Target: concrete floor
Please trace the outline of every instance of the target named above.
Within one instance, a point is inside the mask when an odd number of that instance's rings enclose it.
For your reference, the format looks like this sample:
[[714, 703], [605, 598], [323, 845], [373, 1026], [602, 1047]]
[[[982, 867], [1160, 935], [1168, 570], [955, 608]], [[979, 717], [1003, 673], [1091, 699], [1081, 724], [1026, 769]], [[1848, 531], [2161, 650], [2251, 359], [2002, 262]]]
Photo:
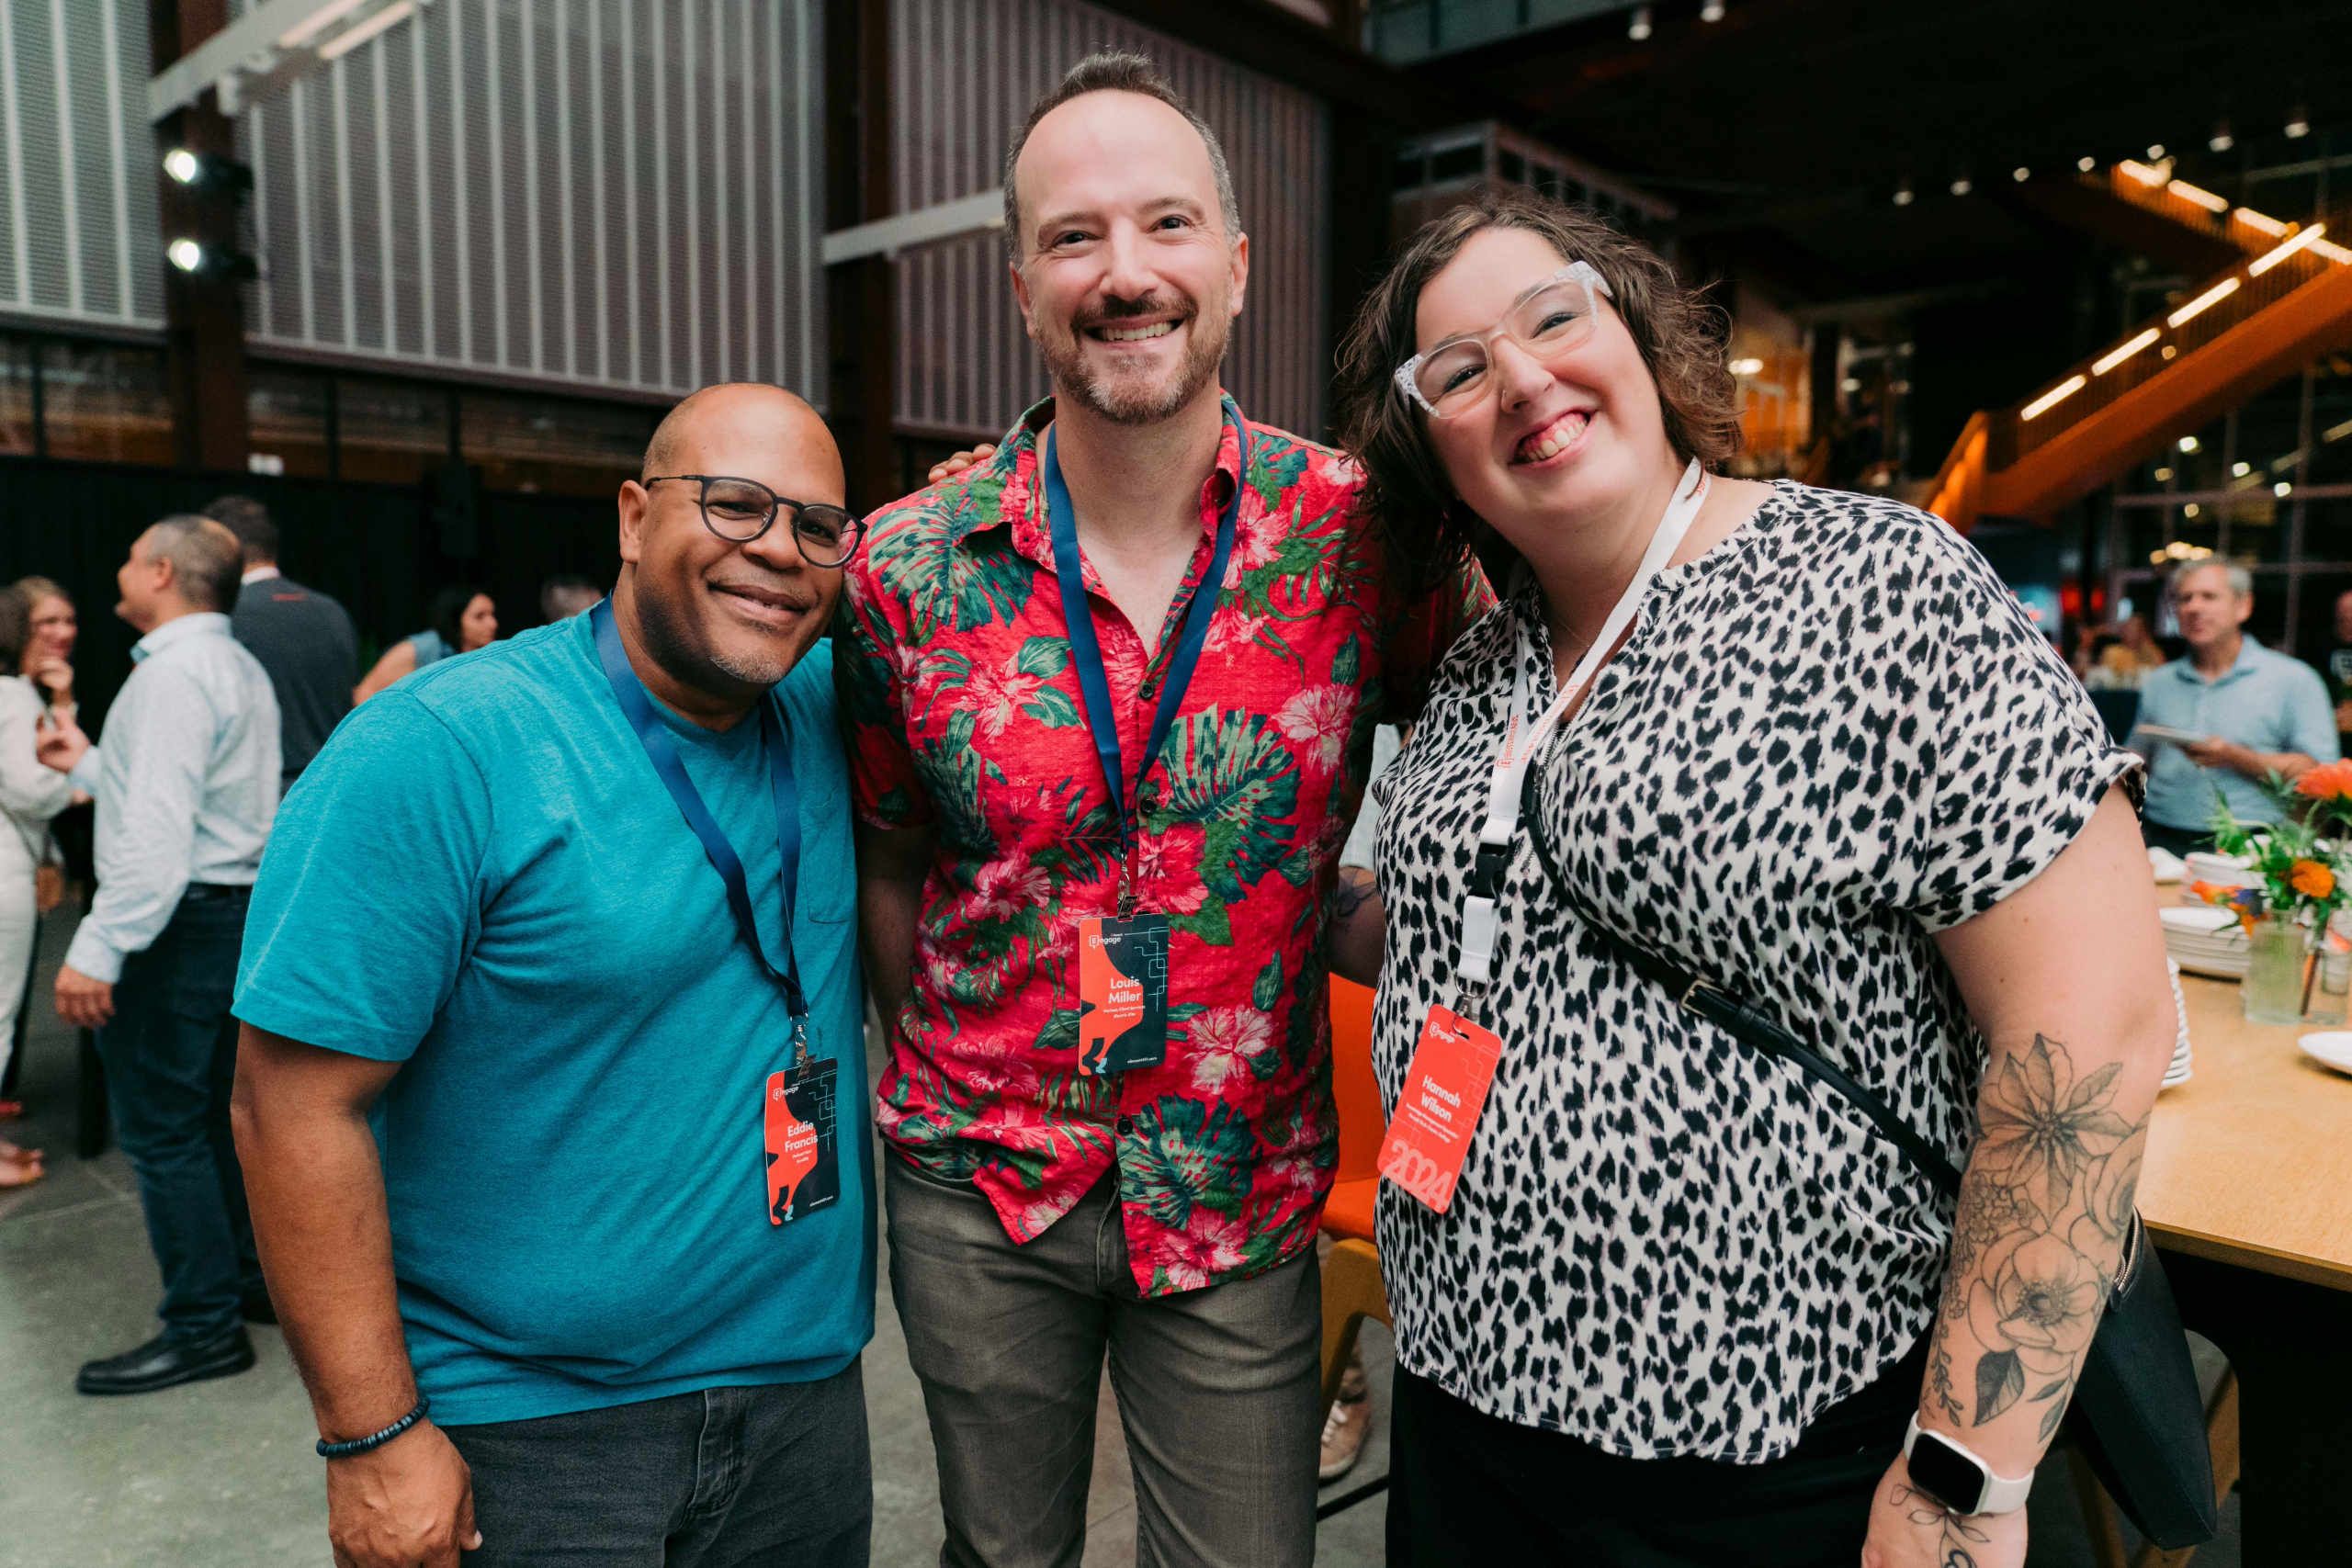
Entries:
[[[21, 1092], [31, 1111], [25, 1122], [0, 1125], [0, 1136], [50, 1151], [49, 1178], [29, 1189], [0, 1195], [0, 1568], [326, 1568], [323, 1477], [306, 1398], [277, 1330], [253, 1330], [260, 1364], [247, 1374], [130, 1399], [89, 1400], [72, 1390], [81, 1361], [122, 1351], [153, 1337], [158, 1286], [130, 1174], [119, 1150], [85, 1163], [74, 1157], [74, 1042], [46, 1001], [71, 929], [54, 919], [45, 935]], [[939, 1552], [936, 1474], [919, 1389], [909, 1369], [885, 1274], [865, 1366], [875, 1473], [874, 1562], [880, 1568], [929, 1568]], [[1105, 1385], [1091, 1496], [1086, 1568], [1128, 1568], [1135, 1562], [1134, 1505], [1123, 1439]], [[2064, 1459], [2046, 1463], [2033, 1498], [2031, 1568], [2090, 1568], [2090, 1556]], [[1381, 1562], [1385, 1497], [1374, 1496], [1322, 1524], [1317, 1568], [1369, 1568]], [[1373, 1443], [1357, 1471], [1326, 1495], [1385, 1472], [1389, 1340], [1376, 1325], [1364, 1334], [1377, 1414]], [[2234, 1498], [2219, 1540], [2198, 1554], [2198, 1568], [2238, 1568]]]

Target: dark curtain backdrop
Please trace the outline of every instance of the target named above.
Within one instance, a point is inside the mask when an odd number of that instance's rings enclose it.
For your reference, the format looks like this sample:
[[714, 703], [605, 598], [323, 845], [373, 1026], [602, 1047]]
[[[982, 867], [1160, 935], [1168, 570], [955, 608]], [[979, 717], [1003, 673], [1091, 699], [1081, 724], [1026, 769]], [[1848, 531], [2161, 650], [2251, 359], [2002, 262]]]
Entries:
[[363, 669], [383, 647], [424, 626], [428, 601], [439, 587], [463, 581], [487, 591], [496, 602], [503, 637], [539, 625], [539, 586], [548, 575], [571, 571], [608, 588], [617, 574], [616, 520], [613, 500], [493, 491], [481, 493], [477, 557], [455, 559], [439, 547], [427, 491], [420, 487], [23, 458], [0, 458], [0, 584], [32, 573], [57, 580], [76, 600], [81, 637], [74, 661], [85, 725], [96, 736], [107, 705], [130, 669], [129, 651], [137, 635], [115, 616], [116, 574], [137, 534], [164, 514], [197, 510], [225, 492], [252, 494], [268, 507], [281, 533], [281, 568], [287, 575], [339, 600], [353, 615], [362, 642]]

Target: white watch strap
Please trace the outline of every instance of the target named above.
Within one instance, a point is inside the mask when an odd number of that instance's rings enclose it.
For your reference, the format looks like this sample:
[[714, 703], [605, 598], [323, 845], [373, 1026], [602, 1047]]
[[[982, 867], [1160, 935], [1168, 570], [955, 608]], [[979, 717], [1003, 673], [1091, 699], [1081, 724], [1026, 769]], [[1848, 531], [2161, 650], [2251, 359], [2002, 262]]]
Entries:
[[[1977, 1513], [1990, 1515], [2007, 1514], [2022, 1507], [2027, 1501], [2034, 1477], [2030, 1472], [2021, 1478], [2003, 1478], [1994, 1472], [1991, 1466], [1965, 1445], [1945, 1433], [1939, 1432], [1934, 1435], [1940, 1440], [1965, 1454], [1976, 1462], [1984, 1478], [1984, 1489]], [[1907, 1462], [1921, 1429], [1915, 1411], [1908, 1423], [1903, 1447], [1903, 1453]]]

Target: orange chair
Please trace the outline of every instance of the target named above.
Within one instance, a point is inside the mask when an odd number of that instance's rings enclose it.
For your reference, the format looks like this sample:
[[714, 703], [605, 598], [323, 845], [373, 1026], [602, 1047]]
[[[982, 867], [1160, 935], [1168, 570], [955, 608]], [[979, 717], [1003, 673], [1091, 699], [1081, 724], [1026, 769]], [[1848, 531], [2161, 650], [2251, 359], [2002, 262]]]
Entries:
[[[1324, 1212], [1322, 1228], [1338, 1241], [1323, 1266], [1322, 1409], [1327, 1417], [1366, 1316], [1388, 1325], [1391, 1319], [1373, 1239], [1374, 1202], [1380, 1179], [1376, 1165], [1385, 1133], [1385, 1118], [1371, 1060], [1373, 990], [1334, 976], [1330, 982], [1334, 1089], [1340, 1122], [1340, 1152], [1335, 1182]], [[1368, 1487], [1326, 1506], [1343, 1506], [1378, 1488]]]
[[1329, 982], [1334, 1089], [1340, 1122], [1340, 1149], [1334, 1186], [1324, 1211], [1322, 1228], [1337, 1238], [1370, 1241], [1374, 1238], [1374, 1207], [1379, 1179], [1377, 1161], [1385, 1133], [1385, 1115], [1370, 1057], [1374, 990], [1335, 976]]

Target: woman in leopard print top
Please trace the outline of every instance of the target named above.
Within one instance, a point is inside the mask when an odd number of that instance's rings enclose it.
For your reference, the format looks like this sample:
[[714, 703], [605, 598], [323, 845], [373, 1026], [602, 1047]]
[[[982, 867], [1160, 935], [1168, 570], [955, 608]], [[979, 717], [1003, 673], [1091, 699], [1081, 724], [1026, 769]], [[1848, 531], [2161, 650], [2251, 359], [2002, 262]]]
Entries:
[[1342, 366], [1351, 438], [1394, 557], [1424, 574], [1460, 558], [1475, 526], [1508, 600], [1455, 645], [1406, 750], [1384, 780], [1377, 889], [1342, 890], [1333, 964], [1378, 987], [1374, 1064], [1392, 1112], [1431, 1009], [1449, 1008], [1500, 1037], [1500, 1055], [1445, 1213], [1384, 1182], [1377, 1235], [1398, 1335], [1391, 1562], [2020, 1564], [2024, 1513], [1957, 1516], [1914, 1485], [1902, 1453], [1909, 1415], [2007, 1478], [2030, 1475], [2056, 1427], [2116, 1263], [2145, 1127], [2175, 1033], [2158, 925], [2128, 791], [2137, 778], [2073, 679], [1974, 550], [1937, 519], [1881, 499], [1716, 478], [1627, 630], [1535, 754], [1534, 817], [1582, 908], [1647, 950], [1746, 996], [1883, 1099], [1966, 1172], [1958, 1216], [1856, 1109], [1792, 1066], [1761, 1057], [1617, 961], [1549, 886], [1521, 822], [1499, 891], [1490, 985], [1462, 983], [1464, 900], [1519, 674], [1528, 694], [1522, 738], [1624, 594], [1671, 499], [1737, 446], [1730, 384], [1702, 309], [1656, 256], [1596, 221], [1552, 204], [1499, 197], [1433, 221], [1364, 307]]

